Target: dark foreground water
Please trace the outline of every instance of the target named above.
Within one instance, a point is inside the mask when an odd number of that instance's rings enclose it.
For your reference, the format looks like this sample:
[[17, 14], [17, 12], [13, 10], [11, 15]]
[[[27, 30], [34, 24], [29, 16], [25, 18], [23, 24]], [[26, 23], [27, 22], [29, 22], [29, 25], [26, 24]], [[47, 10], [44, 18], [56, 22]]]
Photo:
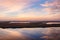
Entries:
[[0, 40], [60, 40], [60, 27], [53, 27], [49, 28], [22, 28], [10, 29], [4, 29], [0, 28]]

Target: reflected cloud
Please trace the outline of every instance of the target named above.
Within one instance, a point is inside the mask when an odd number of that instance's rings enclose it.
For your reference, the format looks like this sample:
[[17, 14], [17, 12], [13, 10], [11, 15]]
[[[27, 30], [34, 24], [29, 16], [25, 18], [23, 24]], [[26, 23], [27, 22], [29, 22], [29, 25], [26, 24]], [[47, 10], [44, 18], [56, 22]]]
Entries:
[[59, 40], [60, 34], [60, 27], [55, 28], [53, 27], [51, 28], [28, 28], [16, 29], [1, 29], [0, 27], [0, 40], [44, 40], [55, 39], [55, 35], [57, 40], [58, 38]]

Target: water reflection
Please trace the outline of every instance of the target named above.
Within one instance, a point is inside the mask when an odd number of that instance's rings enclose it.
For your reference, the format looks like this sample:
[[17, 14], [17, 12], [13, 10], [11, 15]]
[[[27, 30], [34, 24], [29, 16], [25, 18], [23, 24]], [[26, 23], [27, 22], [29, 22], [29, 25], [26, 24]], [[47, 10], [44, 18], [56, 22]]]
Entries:
[[60, 27], [52, 27], [50, 28], [22, 28], [10, 29], [4, 29], [0, 28], [0, 40], [56, 40], [60, 39]]
[[48, 24], [60, 24], [60, 22], [47, 22], [49, 23], [45, 23]]

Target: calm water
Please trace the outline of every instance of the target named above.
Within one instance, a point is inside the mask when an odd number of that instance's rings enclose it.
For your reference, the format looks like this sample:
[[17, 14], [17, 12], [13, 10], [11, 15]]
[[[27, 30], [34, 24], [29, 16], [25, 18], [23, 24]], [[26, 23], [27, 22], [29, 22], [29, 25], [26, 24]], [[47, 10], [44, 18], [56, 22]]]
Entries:
[[51, 40], [49, 39], [53, 40], [57, 40], [60, 39], [60, 27], [53, 27], [49, 28], [22, 28], [10, 29], [12, 28], [8, 29], [4, 29], [0, 28], [0, 40]]

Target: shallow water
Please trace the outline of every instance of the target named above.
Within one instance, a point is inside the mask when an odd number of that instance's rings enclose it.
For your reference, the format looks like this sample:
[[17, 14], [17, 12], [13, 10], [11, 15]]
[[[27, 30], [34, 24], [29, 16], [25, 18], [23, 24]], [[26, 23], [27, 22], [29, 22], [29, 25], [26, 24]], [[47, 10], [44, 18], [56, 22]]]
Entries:
[[[14, 29], [10, 28], [8, 29], [4, 29], [0, 28], [0, 40], [50, 40], [48, 39], [54, 40], [60, 39], [60, 27], [51, 27], [49, 28], [18, 28]], [[55, 38], [56, 35], [56, 39]]]

